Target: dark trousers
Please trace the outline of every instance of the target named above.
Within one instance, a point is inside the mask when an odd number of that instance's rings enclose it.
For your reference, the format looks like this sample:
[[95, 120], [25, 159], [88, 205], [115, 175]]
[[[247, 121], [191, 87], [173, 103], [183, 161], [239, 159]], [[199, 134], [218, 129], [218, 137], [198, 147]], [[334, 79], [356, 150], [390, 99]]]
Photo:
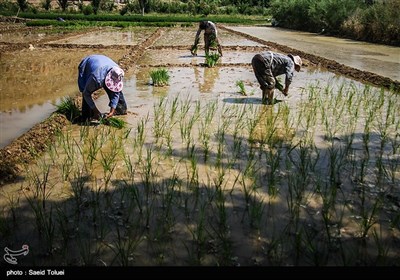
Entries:
[[215, 35], [216, 34], [206, 34], [205, 32], [204, 36], [205, 48], [205, 54], [208, 55], [210, 50], [210, 48], [217, 48], [220, 55], [222, 55], [222, 49], [218, 39]]
[[273, 75], [271, 68], [270, 62], [265, 61], [263, 57], [259, 54], [258, 54], [253, 57], [252, 62], [253, 71], [254, 71], [256, 78], [259, 83], [262, 90], [269, 89], [269, 90], [274, 89], [275, 85], [275, 78]]

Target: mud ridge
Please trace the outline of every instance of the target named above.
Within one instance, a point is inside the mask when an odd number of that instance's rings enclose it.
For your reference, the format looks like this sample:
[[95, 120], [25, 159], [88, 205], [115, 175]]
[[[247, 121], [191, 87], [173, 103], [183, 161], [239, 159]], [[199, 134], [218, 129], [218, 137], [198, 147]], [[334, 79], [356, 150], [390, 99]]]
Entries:
[[48, 145], [55, 135], [59, 131], [69, 122], [64, 116], [54, 112], [49, 118], [33, 127], [26, 133], [14, 140], [11, 144], [0, 150], [0, 185], [3, 185], [9, 181], [15, 180], [23, 169], [23, 165], [30, 162], [40, 153], [47, 149]]
[[143, 42], [139, 45], [130, 49], [131, 51], [122, 57], [118, 62], [119, 65], [126, 71], [135, 64], [136, 64], [137, 60], [144, 54], [145, 50], [152, 46], [157, 39], [161, 36], [163, 32], [163, 28], [158, 28], [154, 33]]
[[327, 69], [332, 72], [346, 76], [355, 80], [368, 83], [389, 89], [392, 89], [396, 91], [400, 91], [400, 82], [366, 71], [362, 71], [339, 63], [335, 61], [311, 54], [306, 53], [292, 48], [284, 45], [278, 44], [274, 42], [264, 40], [241, 32], [233, 30], [225, 26], [218, 27], [227, 31], [244, 37], [251, 40], [265, 45], [272, 50], [278, 50], [279, 52], [296, 54], [303, 58], [307, 59], [308, 61], [316, 66], [321, 66]]

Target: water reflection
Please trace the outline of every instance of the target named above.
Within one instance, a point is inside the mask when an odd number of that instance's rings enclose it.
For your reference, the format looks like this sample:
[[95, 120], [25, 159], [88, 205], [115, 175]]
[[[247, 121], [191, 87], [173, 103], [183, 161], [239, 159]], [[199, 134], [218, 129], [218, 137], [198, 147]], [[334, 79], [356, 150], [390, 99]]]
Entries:
[[199, 91], [202, 93], [208, 93], [212, 91], [215, 85], [216, 80], [218, 80], [219, 76], [219, 68], [215, 67], [210, 68], [206, 67], [194, 67], [194, 71], [195, 79], [196, 82], [199, 86]]

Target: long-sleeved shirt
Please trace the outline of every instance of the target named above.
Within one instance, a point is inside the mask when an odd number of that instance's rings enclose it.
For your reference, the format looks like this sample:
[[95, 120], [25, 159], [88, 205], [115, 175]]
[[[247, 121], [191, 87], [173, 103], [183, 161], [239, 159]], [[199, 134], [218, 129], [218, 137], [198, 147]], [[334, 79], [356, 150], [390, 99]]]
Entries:
[[[78, 86], [80, 91], [83, 95], [83, 97], [91, 109], [95, 109], [95, 104], [92, 97], [92, 93], [100, 88], [104, 87], [104, 82], [107, 74], [112, 67], [118, 66], [113, 60], [106, 56], [102, 55], [91, 55], [84, 58], [81, 62], [78, 67], [79, 74], [78, 75]], [[119, 93], [114, 93], [110, 101], [110, 107], [116, 108], [119, 98]]]
[[[285, 79], [285, 83], [288, 85], [291, 84], [294, 74], [295, 66], [293, 61], [289, 56], [281, 54], [268, 51], [264, 52], [260, 53], [260, 54], [269, 66], [270, 64], [271, 66], [271, 71], [274, 77], [284, 74], [286, 75]], [[271, 59], [272, 57], [272, 61], [271, 63]]]

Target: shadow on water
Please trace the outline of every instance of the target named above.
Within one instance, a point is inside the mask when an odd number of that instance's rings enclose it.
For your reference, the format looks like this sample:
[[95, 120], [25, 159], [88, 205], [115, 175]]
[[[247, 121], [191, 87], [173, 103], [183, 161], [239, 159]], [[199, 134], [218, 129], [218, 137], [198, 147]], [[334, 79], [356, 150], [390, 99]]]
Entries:
[[[269, 105], [262, 102], [262, 98], [250, 97], [245, 97], [241, 98], [225, 98], [224, 97], [223, 102], [235, 104], [252, 104]], [[284, 102], [284, 100], [280, 100], [275, 98], [274, 99], [273, 103], [276, 104], [281, 103], [279, 102]]]

